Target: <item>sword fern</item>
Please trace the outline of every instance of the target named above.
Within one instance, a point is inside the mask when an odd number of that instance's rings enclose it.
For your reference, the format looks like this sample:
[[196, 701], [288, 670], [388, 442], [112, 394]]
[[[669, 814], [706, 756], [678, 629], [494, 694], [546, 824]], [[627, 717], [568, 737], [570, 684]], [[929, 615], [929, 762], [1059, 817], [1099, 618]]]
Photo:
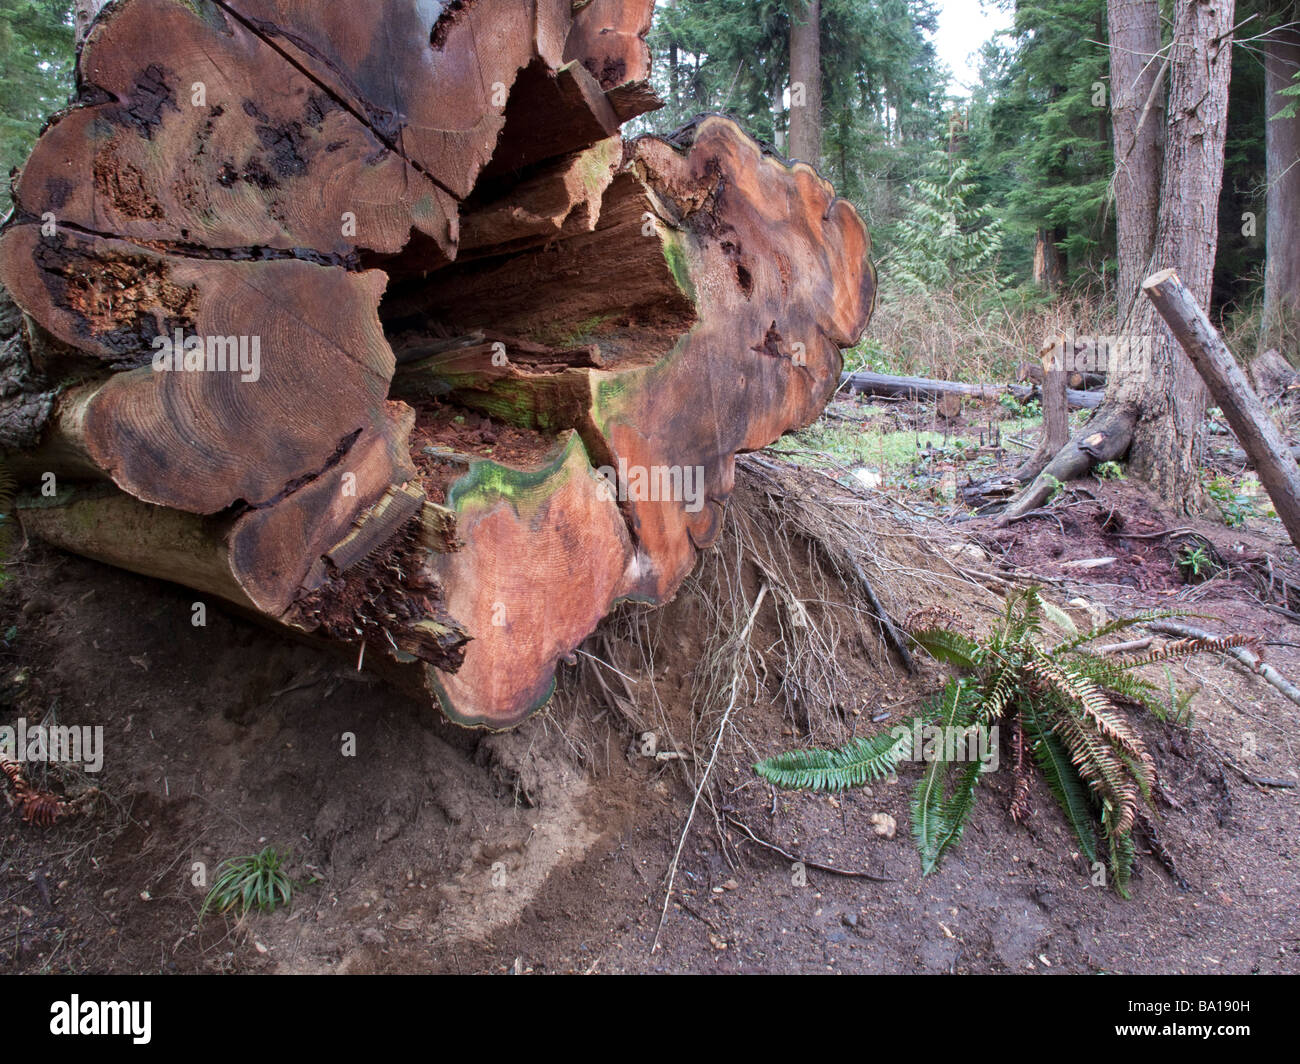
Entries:
[[[936, 870], [945, 851], [959, 841], [976, 799], [983, 764], [966, 756], [970, 750], [947, 742], [916, 744], [917, 729], [940, 728], [943, 735], [967, 735], [971, 729], [984, 729], [995, 741], [1000, 723], [1010, 724], [1016, 738], [1014, 818], [1028, 811], [1027, 767], [1036, 765], [1091, 865], [1105, 853], [1114, 889], [1127, 898], [1135, 857], [1132, 829], [1150, 804], [1157, 777], [1155, 762], [1123, 710], [1124, 704], [1146, 708], [1163, 717], [1169, 707], [1158, 687], [1133, 671], [1143, 666], [1243, 645], [1249, 639], [1182, 640], [1141, 656], [1124, 659], [1106, 658], [1087, 649], [1099, 637], [1175, 614], [1154, 611], [1079, 632], [1070, 619], [1032, 587], [1009, 596], [1003, 616], [984, 640], [976, 641], [946, 625], [934, 625], [911, 632], [912, 641], [957, 673], [911, 722], [888, 733], [854, 740], [839, 749], [793, 751], [756, 764], [757, 774], [782, 789], [836, 791], [863, 786], [893, 771], [910, 758], [926, 764], [911, 803], [912, 829], [924, 875]], [[1065, 634], [1061, 642], [1048, 638], [1049, 626]]]

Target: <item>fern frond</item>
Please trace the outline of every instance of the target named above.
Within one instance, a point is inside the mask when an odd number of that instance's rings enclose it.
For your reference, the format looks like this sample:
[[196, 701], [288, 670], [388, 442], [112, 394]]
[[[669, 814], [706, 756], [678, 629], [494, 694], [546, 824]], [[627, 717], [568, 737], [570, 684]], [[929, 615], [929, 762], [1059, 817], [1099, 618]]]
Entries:
[[1070, 754], [1071, 761], [1079, 775], [1093, 790], [1103, 805], [1103, 828], [1108, 836], [1129, 830], [1136, 816], [1140, 790], [1129, 774], [1124, 760], [1083, 716], [1075, 716], [1067, 712], [1059, 715], [1056, 730]]
[[1079, 629], [1070, 616], [1040, 595], [1039, 600], [1040, 606], [1048, 620], [1059, 629], [1072, 637], [1080, 635]]
[[942, 815], [938, 824], [939, 830], [935, 841], [937, 845], [934, 856], [935, 868], [947, 849], [959, 842], [974, 806], [976, 791], [981, 776], [982, 764], [978, 761], [969, 761], [961, 772], [951, 793], [943, 799]]
[[972, 640], [950, 629], [930, 628], [911, 633], [912, 640], [935, 659], [973, 673], [979, 668], [982, 660], [982, 648]]
[[1007, 599], [1002, 635], [1002, 645], [1007, 645], [1025, 642], [1030, 636], [1041, 633], [1043, 618], [1043, 601], [1040, 590], [1036, 585], [1010, 595]]
[[1205, 653], [1225, 653], [1233, 649], [1248, 646], [1257, 641], [1253, 636], [1234, 635], [1211, 639], [1189, 638], [1172, 642], [1159, 649], [1135, 659], [1125, 659], [1119, 663], [1124, 669], [1133, 669], [1152, 664], [1194, 656]]
[[1084, 653], [1078, 653], [1071, 657], [1072, 666], [1106, 691], [1115, 693], [1131, 701], [1150, 708], [1152, 701], [1159, 695], [1159, 688], [1154, 684], [1134, 674], [1120, 661], [1112, 661]]
[[1025, 731], [1031, 742], [1031, 752], [1045, 779], [1050, 790], [1063, 812], [1079, 843], [1081, 851], [1090, 865], [1097, 861], [1095, 814], [1086, 789], [1074, 767], [1066, 750], [1057, 736], [1041, 727], [1037, 719], [1026, 716], [1024, 720]]
[[1112, 883], [1117, 892], [1125, 899], [1131, 898], [1128, 888], [1135, 859], [1135, 849], [1130, 832], [1111, 834], [1109, 841], [1110, 847], [1110, 864]]
[[1053, 689], [1062, 699], [1092, 712], [1104, 712], [1110, 708], [1110, 703], [1097, 685], [1084, 674], [1068, 666], [1059, 666], [1039, 652], [1025, 666], [1026, 671]]
[[1006, 708], [1016, 699], [1018, 683], [1018, 670], [1012, 665], [1003, 665], [995, 675], [992, 684], [987, 687], [980, 714], [984, 721], [989, 722], [999, 719], [1004, 715]]
[[869, 737], [856, 738], [836, 749], [819, 749], [788, 752], [766, 760], [754, 766], [754, 772], [780, 789], [837, 792], [866, 785], [894, 773], [898, 763], [910, 755], [912, 744], [912, 728], [910, 724], [905, 726], [906, 734], [901, 734], [898, 728]]
[[[969, 782], [970, 795], [963, 795], [967, 782], [964, 776], [952, 798], [948, 794], [947, 781], [952, 763], [939, 758], [929, 762], [914, 792], [912, 807], [913, 834], [920, 854], [923, 874], [927, 875], [934, 871], [945, 849], [959, 840], [973, 800], [973, 790], [978, 778]], [[931, 703], [927, 719], [937, 727], [948, 729], [969, 727], [974, 723], [981, 704], [980, 693], [959, 678], [948, 682], [940, 696]], [[979, 762], [972, 762], [978, 777]]]
[[946, 783], [952, 763], [936, 759], [928, 764], [914, 792], [911, 809], [913, 834], [919, 853], [923, 875], [929, 875], [935, 870], [947, 840], [952, 838], [953, 828], [946, 818]]
[[1051, 654], [1055, 657], [1077, 650], [1100, 638], [1154, 621], [1205, 616], [1192, 611], [1164, 609], [1160, 610], [1145, 611], [1130, 617], [1117, 619], [1083, 633], [1052, 648]]

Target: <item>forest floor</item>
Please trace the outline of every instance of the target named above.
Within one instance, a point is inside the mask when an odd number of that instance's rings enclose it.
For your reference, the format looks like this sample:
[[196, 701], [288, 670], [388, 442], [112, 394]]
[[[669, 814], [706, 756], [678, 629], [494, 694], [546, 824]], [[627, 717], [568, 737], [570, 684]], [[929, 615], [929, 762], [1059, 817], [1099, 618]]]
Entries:
[[[10, 561], [0, 604], [0, 720], [104, 726], [106, 758], [95, 779], [60, 769], [32, 781], [73, 795], [92, 783], [103, 793], [91, 812], [42, 830], [0, 807], [0, 972], [1300, 972], [1300, 791], [1280, 784], [1300, 781], [1300, 708], [1225, 657], [1201, 658], [1172, 670], [1179, 687], [1193, 691], [1191, 727], [1137, 717], [1173, 804], [1160, 807], [1160, 834], [1187, 889], [1144, 852], [1129, 901], [1097, 886], [1041, 780], [1026, 825], [1009, 820], [1010, 774], [990, 772], [964, 840], [924, 879], [909, 832], [909, 802], [916, 771], [841, 797], [773, 792], [749, 767], [779, 750], [893, 724], [943, 681], [933, 662], [908, 675], [868, 629], [842, 621], [845, 600], [807, 550], [758, 565], [745, 547], [773, 549], [761, 535], [723, 540], [672, 605], [654, 614], [625, 612], [592, 641], [552, 707], [509, 735], [461, 731], [373, 681], [337, 654], [287, 640], [212, 605], [204, 628], [191, 626], [192, 593], [31, 544]], [[1037, 582], [1082, 620], [1174, 606], [1213, 616], [1199, 625], [1260, 635], [1267, 660], [1289, 677], [1300, 678], [1300, 625], [1290, 616], [1300, 603], [1270, 600], [1267, 559], [1294, 573], [1295, 555], [1276, 522], [1249, 516], [1243, 528], [1161, 514], [1126, 480], [1083, 481], [1044, 513], [997, 532], [984, 521], [942, 522], [980, 447], [947, 443], [889, 463], [871, 534], [890, 550], [872, 566], [891, 612], [946, 603], [983, 624], [1008, 586]], [[720, 719], [715, 700], [720, 602], [743, 615], [761, 579], [777, 590], [758, 611], [737, 705], [684, 850], [656, 948], [666, 877]], [[289, 852], [300, 886], [291, 909], [237, 920], [198, 913], [218, 862], [272, 845]], [[763, 461], [836, 464], [823, 434], [880, 410], [840, 402], [812, 434], [781, 442]], [[826, 661], [790, 653], [789, 593], [801, 599], [824, 642]], [[1189, 585], [1176, 562], [1191, 547], [1219, 566], [1210, 580]], [[786, 472], [812, 494], [835, 494], [832, 480], [808, 470]], [[976, 441], [991, 413], [940, 430], [941, 436]], [[838, 669], [826, 699], [811, 697], [807, 668]], [[930, 413], [901, 405], [885, 413], [913, 433]], [[872, 814], [893, 818], [894, 836], [873, 832]], [[645, 731], [670, 758], [645, 757]], [[1115, 560], [1091, 571], [1068, 563], [1102, 557]], [[815, 863], [875, 877], [830, 874]]]

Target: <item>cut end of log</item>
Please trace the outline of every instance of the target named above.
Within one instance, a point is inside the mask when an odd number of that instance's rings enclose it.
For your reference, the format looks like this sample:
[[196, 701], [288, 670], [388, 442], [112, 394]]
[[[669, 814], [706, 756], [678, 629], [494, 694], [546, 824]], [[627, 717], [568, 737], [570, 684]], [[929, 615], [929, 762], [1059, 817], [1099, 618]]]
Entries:
[[50, 339], [37, 369], [86, 382], [60, 399], [23, 469], [54, 463], [59, 478], [100, 480], [95, 503], [124, 533], [80, 534], [83, 495], [27, 507], [29, 526], [62, 546], [150, 573], [144, 545], [181, 537], [156, 575], [186, 583], [185, 550], [202, 557], [201, 586], [276, 623], [365, 650], [366, 661], [404, 675], [464, 725], [510, 728], [548, 701], [558, 669], [619, 601], [667, 602], [721, 529], [738, 455], [814, 421], [839, 382], [842, 348], [857, 342], [871, 317], [876, 288], [866, 227], [812, 168], [773, 159], [726, 117], [706, 116], [678, 138], [621, 140], [620, 123], [656, 105], [648, 84], [650, 0], [471, 0], [450, 4], [379, 0], [361, 27], [352, 6], [317, 0], [121, 0], [94, 25], [81, 58], [79, 103], [48, 127], [17, 183], [15, 218], [0, 236], [0, 282]]
[[1143, 281], [1142, 287], [1145, 292], [1157, 291], [1166, 286], [1169, 282], [1178, 280], [1178, 272], [1174, 269], [1165, 269], [1150, 276]]

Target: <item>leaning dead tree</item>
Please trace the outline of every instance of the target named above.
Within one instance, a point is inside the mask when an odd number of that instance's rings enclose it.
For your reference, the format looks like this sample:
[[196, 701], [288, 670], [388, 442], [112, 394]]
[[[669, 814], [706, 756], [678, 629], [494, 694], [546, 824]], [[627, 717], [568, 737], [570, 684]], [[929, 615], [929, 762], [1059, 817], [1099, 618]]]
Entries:
[[1143, 290], [1170, 328], [1208, 388], [1254, 466], [1294, 544], [1300, 549], [1300, 474], [1291, 448], [1287, 446], [1247, 377], [1195, 299], [1172, 269], [1153, 275], [1144, 282]]
[[707, 116], [671, 138], [620, 139], [622, 123], [659, 105], [648, 85], [650, 0], [377, 0], [364, 7], [321, 0], [120, 0], [100, 13], [80, 54], [76, 104], [52, 120], [14, 185], [16, 211], [0, 238], [0, 279], [22, 315], [0, 304], [0, 449], [27, 486], [19, 511], [26, 531], [74, 552], [197, 589], [282, 626], [338, 643], [467, 724], [509, 728], [548, 701], [556, 671], [618, 601], [666, 603], [720, 531], [738, 455], [814, 420], [840, 380], [840, 348], [856, 342], [871, 316], [875, 285], [864, 223], [811, 168], [769, 157], [729, 119]]

